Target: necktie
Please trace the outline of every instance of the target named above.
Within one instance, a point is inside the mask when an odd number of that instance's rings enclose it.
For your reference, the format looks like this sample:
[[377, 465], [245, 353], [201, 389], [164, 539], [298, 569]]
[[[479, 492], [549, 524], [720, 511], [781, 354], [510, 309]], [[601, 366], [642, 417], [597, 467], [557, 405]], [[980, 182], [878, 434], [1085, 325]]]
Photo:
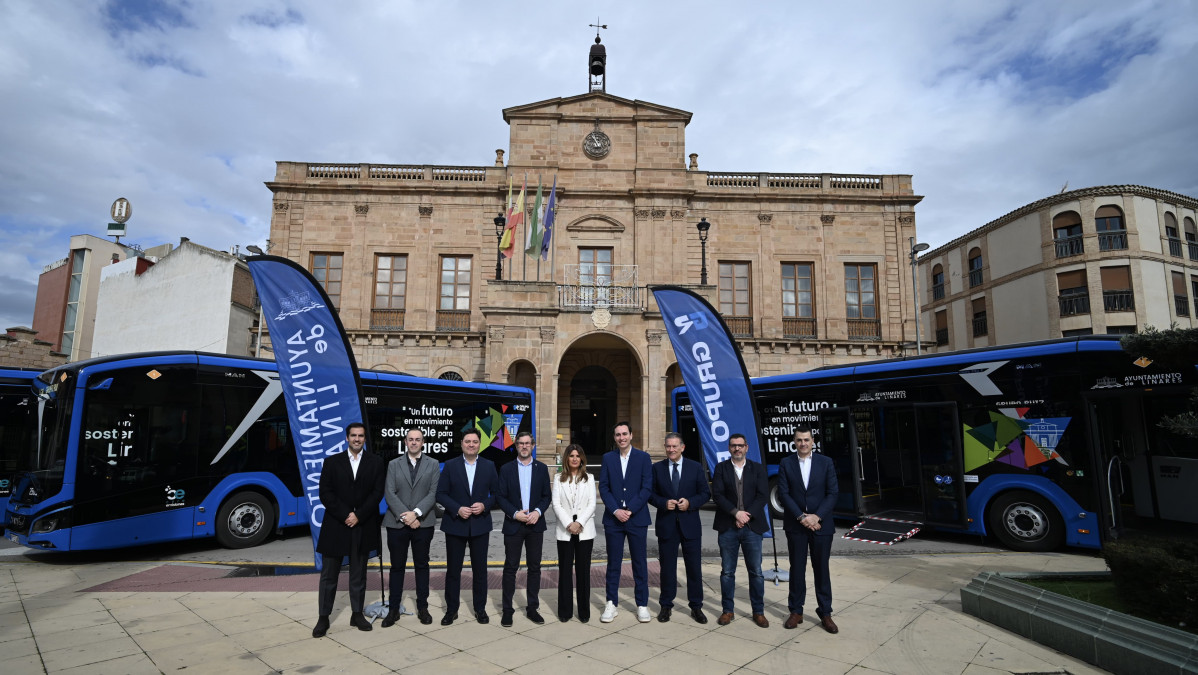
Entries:
[[672, 469], [672, 486], [675, 496], [678, 494], [680, 477], [679, 476], [679, 468], [677, 463], [671, 463]]

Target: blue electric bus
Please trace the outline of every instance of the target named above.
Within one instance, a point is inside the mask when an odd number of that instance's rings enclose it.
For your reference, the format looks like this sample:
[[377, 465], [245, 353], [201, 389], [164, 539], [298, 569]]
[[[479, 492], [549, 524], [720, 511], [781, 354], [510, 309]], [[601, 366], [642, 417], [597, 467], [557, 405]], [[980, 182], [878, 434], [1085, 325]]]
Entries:
[[[256, 546], [275, 529], [306, 523], [306, 511], [293, 442], [274, 361], [192, 352], [163, 352], [105, 357], [66, 365], [41, 373], [34, 382], [41, 405], [40, 440], [33, 462], [18, 476], [5, 515], [6, 537], [31, 548], [60, 551], [103, 549], [212, 536], [229, 548]], [[461, 453], [455, 442], [465, 428], [477, 428], [483, 436], [483, 456], [502, 464], [514, 457], [514, 435], [534, 429], [533, 391], [505, 385], [420, 378], [378, 371], [360, 372], [369, 433], [368, 448], [389, 460], [399, 455], [406, 430], [417, 427], [425, 433], [425, 451], [442, 462]]]
[[[1160, 418], [1185, 411], [1198, 380], [1196, 369], [1168, 370], [1123, 351], [1116, 336], [1092, 336], [823, 368], [799, 374], [752, 379], [761, 425], [761, 443], [772, 479], [779, 461], [791, 451], [795, 425], [813, 426], [818, 450], [835, 459], [840, 482], [837, 517], [857, 519], [875, 517], [982, 535], [993, 534], [1003, 545], [1019, 551], [1052, 550], [1064, 544], [1092, 549], [1130, 529], [1148, 527], [1193, 530], [1198, 522], [1198, 442], [1159, 427]], [[675, 424], [690, 450], [700, 445], [684, 387], [674, 391]], [[772, 490], [771, 506], [779, 513], [781, 507]]]
[[41, 372], [35, 369], [13, 368], [0, 368], [0, 513], [6, 507], [13, 483], [13, 475], [20, 467], [32, 465], [34, 448], [36, 444], [37, 418], [37, 400], [31, 388], [31, 382]]

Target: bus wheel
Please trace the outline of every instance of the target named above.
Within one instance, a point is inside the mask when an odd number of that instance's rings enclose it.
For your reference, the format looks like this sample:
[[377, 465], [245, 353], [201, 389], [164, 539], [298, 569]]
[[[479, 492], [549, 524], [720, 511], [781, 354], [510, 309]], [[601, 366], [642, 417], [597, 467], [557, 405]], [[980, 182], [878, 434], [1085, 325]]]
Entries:
[[1039, 495], [1025, 491], [1011, 491], [999, 495], [991, 504], [988, 512], [989, 526], [1003, 545], [1016, 551], [1038, 552], [1056, 550], [1064, 542], [1064, 522], [1056, 509], [1045, 499]]
[[275, 520], [274, 509], [269, 500], [258, 492], [244, 491], [235, 494], [224, 502], [219, 510], [216, 523], [216, 538], [222, 546], [235, 549], [257, 546], [265, 540], [271, 531]]
[[782, 520], [784, 516], [784, 508], [780, 498], [777, 476], [769, 478], [769, 496], [768, 501], [771, 518], [778, 520]]

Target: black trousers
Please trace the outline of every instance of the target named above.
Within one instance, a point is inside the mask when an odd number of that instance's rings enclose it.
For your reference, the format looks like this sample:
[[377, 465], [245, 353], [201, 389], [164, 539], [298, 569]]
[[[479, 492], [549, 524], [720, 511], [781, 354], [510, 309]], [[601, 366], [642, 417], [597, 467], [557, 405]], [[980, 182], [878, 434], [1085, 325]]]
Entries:
[[535, 610], [539, 608], [539, 593], [541, 577], [541, 566], [544, 532], [535, 532], [525, 526], [520, 533], [504, 535], [505, 555], [502, 582], [502, 607], [504, 611], [512, 611], [517, 573], [519, 569], [522, 548], [525, 553], [527, 574], [526, 608]]
[[391, 611], [398, 611], [404, 586], [409, 545], [413, 556], [417, 609], [427, 610], [428, 606], [430, 570], [430, 550], [434, 532], [433, 527], [411, 528], [395, 528], [387, 527], [387, 541], [389, 554], [391, 561], [391, 571], [389, 585]]
[[487, 588], [487, 555], [489, 540], [489, 532], [469, 537], [446, 534], [447, 573], [445, 579], [446, 613], [456, 613], [460, 605], [461, 572], [467, 547], [470, 551], [472, 578], [473, 608], [475, 612], [485, 611]]
[[590, 598], [591, 558], [595, 539], [574, 539], [565, 541], [558, 540], [557, 545], [560, 569], [559, 573], [558, 614], [560, 618], [568, 619], [573, 617], [573, 587], [577, 588], [578, 618], [583, 619], [590, 619]]
[[[363, 612], [366, 587], [366, 576], [369, 551], [361, 551], [361, 528], [354, 528], [351, 535], [351, 551], [349, 557], [349, 595], [352, 612]], [[319, 584], [319, 616], [329, 616], [332, 612], [335, 601], [340, 573], [344, 556], [336, 555], [322, 554], [322, 567]]]
[[679, 547], [682, 549], [686, 578], [688, 604], [692, 608], [701, 608], [703, 604], [703, 583], [701, 573], [701, 539], [683, 538], [676, 532], [673, 538], [659, 538], [660, 581], [661, 585], [660, 603], [662, 607], [673, 607], [678, 588], [677, 573], [677, 562]]
[[829, 567], [830, 555], [833, 539], [833, 535], [817, 535], [801, 526], [798, 530], [786, 532], [790, 562], [790, 586], [788, 596], [788, 608], [790, 612], [802, 614], [806, 592], [806, 570], [808, 553], [810, 556], [817, 606], [816, 613], [821, 618], [832, 614], [832, 593]]

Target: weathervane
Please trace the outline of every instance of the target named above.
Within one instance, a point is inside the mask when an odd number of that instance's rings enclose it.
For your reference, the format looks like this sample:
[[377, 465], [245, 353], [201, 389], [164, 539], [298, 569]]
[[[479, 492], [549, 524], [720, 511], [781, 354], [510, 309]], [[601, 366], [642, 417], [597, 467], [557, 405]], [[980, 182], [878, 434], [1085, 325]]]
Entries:
[[607, 25], [598, 23], [599, 19], [597, 16], [597, 24], [589, 24], [589, 27], [596, 27], [596, 41], [598, 44], [600, 35], [599, 32], [600, 29], [608, 29]]

